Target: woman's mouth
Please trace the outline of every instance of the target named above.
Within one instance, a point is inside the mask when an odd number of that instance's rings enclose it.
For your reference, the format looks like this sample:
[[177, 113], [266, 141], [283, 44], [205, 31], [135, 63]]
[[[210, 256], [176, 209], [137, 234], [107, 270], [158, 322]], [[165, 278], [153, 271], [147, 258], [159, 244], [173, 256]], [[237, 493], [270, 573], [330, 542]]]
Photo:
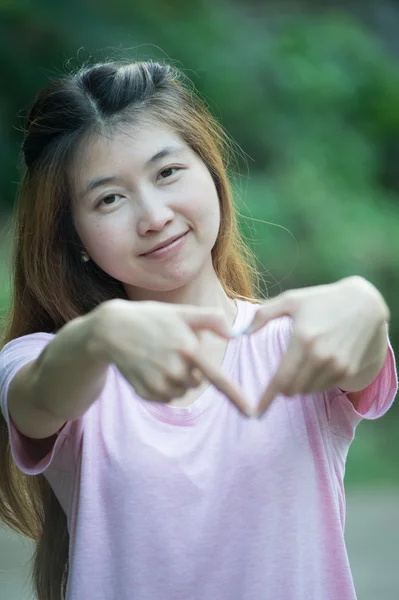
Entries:
[[188, 235], [190, 231], [187, 231], [179, 237], [167, 245], [157, 249], [141, 255], [144, 258], [152, 259], [168, 257], [174, 253], [180, 250], [184, 245]]

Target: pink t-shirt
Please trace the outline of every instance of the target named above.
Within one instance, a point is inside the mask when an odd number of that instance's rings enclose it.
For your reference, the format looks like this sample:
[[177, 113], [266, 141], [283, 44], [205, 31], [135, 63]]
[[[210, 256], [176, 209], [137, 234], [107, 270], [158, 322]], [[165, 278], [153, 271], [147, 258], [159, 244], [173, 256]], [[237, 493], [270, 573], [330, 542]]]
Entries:
[[[205, 600], [354, 600], [355, 594], [344, 541], [345, 503], [343, 481], [346, 455], [360, 418], [376, 419], [385, 413], [393, 401], [397, 387], [395, 362], [391, 347], [379, 376], [364, 392], [358, 413], [345, 395], [337, 387], [326, 393], [277, 398], [261, 421], [247, 419], [220, 393], [210, 386], [186, 409], [142, 400], [112, 365], [102, 394], [81, 419], [67, 423], [59, 434], [51, 452], [40, 460], [33, 458], [28, 439], [19, 433], [8, 417], [7, 390], [13, 375], [26, 363], [38, 355], [53, 336], [39, 332], [10, 342], [0, 354], [0, 394], [2, 409], [10, 427], [12, 454], [21, 471], [30, 474], [44, 473], [67, 515], [70, 538], [70, 570], [66, 600]], [[292, 319], [285, 317], [274, 320], [254, 335], [229, 340], [222, 369], [237, 382], [255, 405], [285, 353], [291, 333]], [[248, 325], [258, 306], [238, 300], [237, 328]]]

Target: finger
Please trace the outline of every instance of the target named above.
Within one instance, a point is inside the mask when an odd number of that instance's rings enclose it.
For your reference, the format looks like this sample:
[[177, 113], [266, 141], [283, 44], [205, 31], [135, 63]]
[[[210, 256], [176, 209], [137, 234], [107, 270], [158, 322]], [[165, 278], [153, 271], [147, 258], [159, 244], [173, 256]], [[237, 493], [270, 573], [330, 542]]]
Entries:
[[232, 332], [225, 315], [221, 309], [211, 308], [205, 308], [190, 306], [179, 307], [178, 315], [183, 318], [192, 331], [196, 332], [200, 330], [208, 330], [226, 339], [230, 338]]
[[338, 379], [336, 373], [331, 374], [331, 372], [325, 367], [313, 380], [308, 382], [308, 384], [305, 389], [304, 393], [314, 393], [327, 391], [337, 385]]
[[203, 374], [199, 369], [196, 368], [192, 370], [190, 380], [189, 378], [190, 386], [193, 387], [197, 387], [203, 383], [205, 379], [204, 375]]
[[[196, 387], [203, 381], [203, 377], [200, 371], [192, 365], [191, 361], [186, 359], [188, 357], [175, 354], [171, 354], [164, 364], [164, 375], [168, 383], [172, 385], [182, 385], [188, 388]], [[190, 353], [190, 349], [186, 349], [186, 353]], [[192, 332], [188, 334], [192, 336]]]
[[273, 378], [270, 382], [262, 396], [260, 400], [256, 409], [256, 416], [259, 420], [269, 407], [276, 396], [281, 392], [279, 379]]
[[159, 390], [155, 390], [151, 389], [145, 385], [141, 384], [136, 381], [133, 387], [138, 396], [143, 399], [153, 402], [164, 403], [170, 402], [172, 398], [167, 394]]
[[180, 398], [186, 394], [188, 390], [188, 386], [181, 384], [171, 385], [165, 381], [165, 386], [161, 389], [155, 389], [151, 388], [147, 393], [146, 398], [156, 402], [163, 403], [168, 403], [177, 398]]
[[176, 398], [182, 397], [189, 389], [198, 387], [204, 380], [203, 374], [197, 368], [193, 368], [187, 372], [185, 377], [172, 376], [168, 375], [161, 376], [149, 379], [140, 375], [136, 376], [133, 386], [137, 394], [144, 399], [156, 402], [167, 403]]
[[314, 367], [309, 359], [303, 362], [298, 371], [296, 376], [291, 383], [288, 390], [285, 395], [290, 396], [301, 393], [309, 393], [309, 391], [313, 386], [314, 382], [318, 377], [323, 376], [323, 371], [325, 371], [325, 366]]
[[296, 393], [295, 382], [306, 362], [306, 357], [302, 349], [300, 342], [293, 336], [289, 344], [288, 349], [277, 370], [266, 389], [258, 404], [256, 413], [258, 418], [262, 416], [268, 408], [274, 399], [276, 395], [281, 394], [288, 395], [292, 395]]
[[193, 356], [191, 360], [210, 382], [230, 400], [238, 409], [243, 414], [252, 418], [253, 414], [253, 410], [243, 395], [240, 389], [232, 382], [227, 378], [219, 368], [215, 367], [202, 357], [198, 356]]
[[338, 381], [342, 379], [342, 375], [339, 373], [331, 362], [327, 360], [321, 360], [319, 357], [317, 364], [310, 359], [306, 363], [295, 381], [295, 385], [296, 393], [304, 393], [306, 394], [315, 392], [326, 391], [338, 383]]
[[180, 398], [186, 394], [188, 390], [188, 387], [184, 385], [176, 385], [174, 386], [168, 386], [165, 392], [162, 397], [161, 401], [164, 402], [170, 402], [176, 398]]
[[176, 387], [182, 386], [186, 388], [186, 389], [191, 388], [195, 388], [202, 384], [204, 380], [203, 374], [197, 369], [192, 369], [186, 376], [177, 378], [178, 377], [167, 377], [168, 382], [173, 386], [178, 386]]
[[251, 334], [263, 327], [270, 321], [279, 317], [292, 315], [294, 311], [293, 295], [289, 292], [285, 292], [273, 299], [267, 301], [262, 307], [258, 309], [252, 321], [248, 327], [240, 333], [234, 335]]
[[[165, 391], [162, 395], [158, 396], [158, 401], [167, 403], [171, 401], [176, 398], [180, 398], [186, 394], [189, 389], [196, 388], [203, 383], [204, 379], [205, 379], [201, 372], [196, 368], [194, 372], [187, 379], [178, 380], [167, 378], [165, 387]], [[153, 394], [153, 398], [157, 396]]]

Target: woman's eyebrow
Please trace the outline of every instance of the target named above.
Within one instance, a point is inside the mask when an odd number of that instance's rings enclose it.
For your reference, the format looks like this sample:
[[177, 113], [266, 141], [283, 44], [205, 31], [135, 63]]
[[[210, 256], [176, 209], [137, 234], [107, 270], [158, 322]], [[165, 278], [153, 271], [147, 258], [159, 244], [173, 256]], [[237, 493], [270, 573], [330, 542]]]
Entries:
[[118, 177], [114, 176], [109, 176], [105, 177], [98, 177], [91, 180], [87, 185], [83, 191], [81, 195], [83, 199], [89, 192], [98, 187], [100, 187], [106, 184], [110, 183], [114, 183], [118, 181]]
[[159, 160], [171, 154], [180, 154], [185, 151], [185, 148], [181, 146], [169, 146], [164, 148], [151, 157], [146, 163], [146, 166], [150, 165]]
[[[94, 178], [86, 185], [81, 195], [82, 198], [86, 196], [89, 192], [98, 187], [111, 183], [115, 183], [119, 181], [119, 178], [116, 176], [107, 176]], [[172, 154], [180, 154], [185, 151], [185, 147], [173, 146], [169, 146], [164, 148], [152, 156], [146, 163], [146, 168], [161, 159]]]

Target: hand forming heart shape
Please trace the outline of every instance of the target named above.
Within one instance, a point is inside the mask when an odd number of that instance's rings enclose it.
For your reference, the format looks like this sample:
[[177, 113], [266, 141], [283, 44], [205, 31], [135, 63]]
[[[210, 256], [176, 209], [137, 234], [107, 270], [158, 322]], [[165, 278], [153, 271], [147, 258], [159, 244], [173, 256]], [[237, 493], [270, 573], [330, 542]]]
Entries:
[[195, 364], [242, 412], [251, 417], [259, 417], [263, 415], [277, 394], [288, 396], [325, 391], [336, 385], [349, 393], [364, 389], [375, 379], [381, 369], [387, 353], [387, 322], [390, 317], [389, 309], [378, 290], [362, 277], [352, 276], [331, 284], [305, 288], [284, 292], [259, 308], [250, 326], [241, 332], [233, 333], [230, 337], [253, 334], [273, 319], [287, 315], [293, 318], [292, 335], [285, 355], [260, 400], [255, 410], [251, 408], [242, 393], [236, 386], [221, 379], [218, 370], [201, 359], [195, 359]]

